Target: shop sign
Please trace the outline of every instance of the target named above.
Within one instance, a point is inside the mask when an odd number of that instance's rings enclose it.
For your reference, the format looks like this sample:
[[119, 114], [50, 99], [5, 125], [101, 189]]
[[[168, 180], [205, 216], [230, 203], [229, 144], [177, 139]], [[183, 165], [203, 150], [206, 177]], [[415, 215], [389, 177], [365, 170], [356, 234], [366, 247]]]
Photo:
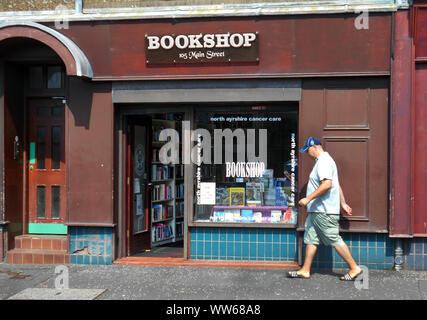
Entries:
[[192, 63], [227, 62], [255, 62], [259, 61], [258, 46], [258, 32], [252, 33], [232, 33], [231, 32], [218, 34], [207, 34], [173, 35], [145, 35], [145, 42], [146, 64]]

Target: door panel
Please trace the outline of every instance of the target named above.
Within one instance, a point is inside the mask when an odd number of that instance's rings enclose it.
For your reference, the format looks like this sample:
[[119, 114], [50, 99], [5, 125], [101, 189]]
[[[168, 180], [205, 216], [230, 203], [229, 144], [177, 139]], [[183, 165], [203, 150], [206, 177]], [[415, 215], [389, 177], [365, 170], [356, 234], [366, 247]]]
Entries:
[[29, 159], [27, 167], [28, 173], [28, 197], [29, 223], [64, 223], [66, 212], [66, 176], [65, 153], [65, 106], [61, 100], [45, 99], [35, 99], [29, 101], [28, 108], [28, 135]]
[[[331, 154], [337, 164], [340, 183], [348, 203], [353, 209], [353, 216], [342, 214], [341, 225], [342, 230], [373, 232], [386, 232], [388, 228], [388, 98], [389, 91], [387, 79], [381, 78], [363, 78], [353, 79], [337, 79], [304, 80], [300, 113], [300, 145], [304, 144], [304, 139], [313, 136], [319, 137], [326, 150]], [[305, 154], [300, 154], [300, 186], [304, 185], [315, 162]], [[300, 210], [299, 226], [303, 228], [306, 215], [305, 210]], [[305, 195], [304, 189], [299, 196]]]
[[129, 119], [127, 135], [127, 236], [128, 240], [127, 251], [128, 255], [143, 251], [150, 248], [150, 191], [150, 178], [149, 169], [150, 160], [151, 124], [151, 118], [139, 116]]

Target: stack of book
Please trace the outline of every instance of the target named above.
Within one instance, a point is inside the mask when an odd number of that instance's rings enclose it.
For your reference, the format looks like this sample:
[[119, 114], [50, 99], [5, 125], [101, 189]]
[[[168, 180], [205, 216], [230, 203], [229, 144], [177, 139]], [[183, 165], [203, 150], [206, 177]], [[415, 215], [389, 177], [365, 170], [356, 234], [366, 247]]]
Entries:
[[176, 204], [176, 217], [183, 217], [184, 215], [184, 201], [177, 201]]
[[171, 186], [164, 184], [158, 184], [160, 185], [155, 185], [153, 186], [152, 195], [152, 200], [154, 201], [167, 200], [172, 199], [172, 190]]
[[160, 140], [160, 135], [161, 131], [165, 129], [165, 127], [161, 126], [154, 127], [153, 125], [152, 131], [153, 129], [152, 133], [153, 141], [155, 142], [159, 142]]
[[164, 180], [173, 179], [174, 175], [174, 172], [173, 167], [165, 165], [152, 165], [151, 176], [152, 181], [157, 181]]
[[159, 159], [159, 149], [155, 148], [153, 148], [152, 151], [152, 157], [151, 161], [153, 162], [157, 162], [161, 161]]
[[175, 192], [176, 190], [175, 194], [176, 198], [183, 198], [184, 196], [184, 185], [182, 182], [181, 184], [177, 184], [176, 187]]
[[182, 164], [178, 164], [180, 165], [176, 165], [176, 178], [178, 179], [180, 179], [184, 178], [184, 165]]
[[176, 237], [183, 237], [184, 231], [183, 225], [184, 227], [183, 221], [179, 222], [177, 222], [176, 225]]
[[161, 224], [157, 224], [152, 227], [152, 242], [156, 242], [160, 241], [165, 240], [172, 237], [173, 235], [172, 225]]
[[154, 222], [167, 219], [173, 217], [173, 207], [171, 206], [167, 206], [160, 204], [155, 204], [153, 205], [152, 206], [152, 218], [153, 222]]

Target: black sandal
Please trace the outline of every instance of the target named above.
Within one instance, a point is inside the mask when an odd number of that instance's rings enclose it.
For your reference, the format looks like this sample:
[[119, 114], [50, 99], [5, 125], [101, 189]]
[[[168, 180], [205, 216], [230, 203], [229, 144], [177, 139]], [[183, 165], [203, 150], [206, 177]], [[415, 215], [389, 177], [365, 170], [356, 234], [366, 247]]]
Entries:
[[355, 281], [357, 277], [361, 275], [363, 272], [363, 271], [362, 269], [359, 273], [352, 277], [348, 272], [343, 276], [341, 277], [340, 278], [341, 281]]

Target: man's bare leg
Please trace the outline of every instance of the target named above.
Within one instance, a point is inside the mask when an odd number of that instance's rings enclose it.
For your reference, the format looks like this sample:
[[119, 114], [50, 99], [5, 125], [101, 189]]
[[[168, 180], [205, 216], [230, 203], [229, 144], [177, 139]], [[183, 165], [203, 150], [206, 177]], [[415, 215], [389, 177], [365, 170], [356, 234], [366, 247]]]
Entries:
[[298, 270], [297, 273], [304, 276], [305, 277], [309, 277], [310, 275], [311, 266], [314, 258], [317, 251], [317, 245], [309, 244], [306, 245], [306, 250], [304, 263], [301, 269]]
[[342, 243], [342, 244], [335, 247], [335, 249], [348, 265], [350, 269], [348, 273], [353, 278], [358, 274], [360, 273], [361, 269], [354, 260], [348, 247], [345, 243]]

